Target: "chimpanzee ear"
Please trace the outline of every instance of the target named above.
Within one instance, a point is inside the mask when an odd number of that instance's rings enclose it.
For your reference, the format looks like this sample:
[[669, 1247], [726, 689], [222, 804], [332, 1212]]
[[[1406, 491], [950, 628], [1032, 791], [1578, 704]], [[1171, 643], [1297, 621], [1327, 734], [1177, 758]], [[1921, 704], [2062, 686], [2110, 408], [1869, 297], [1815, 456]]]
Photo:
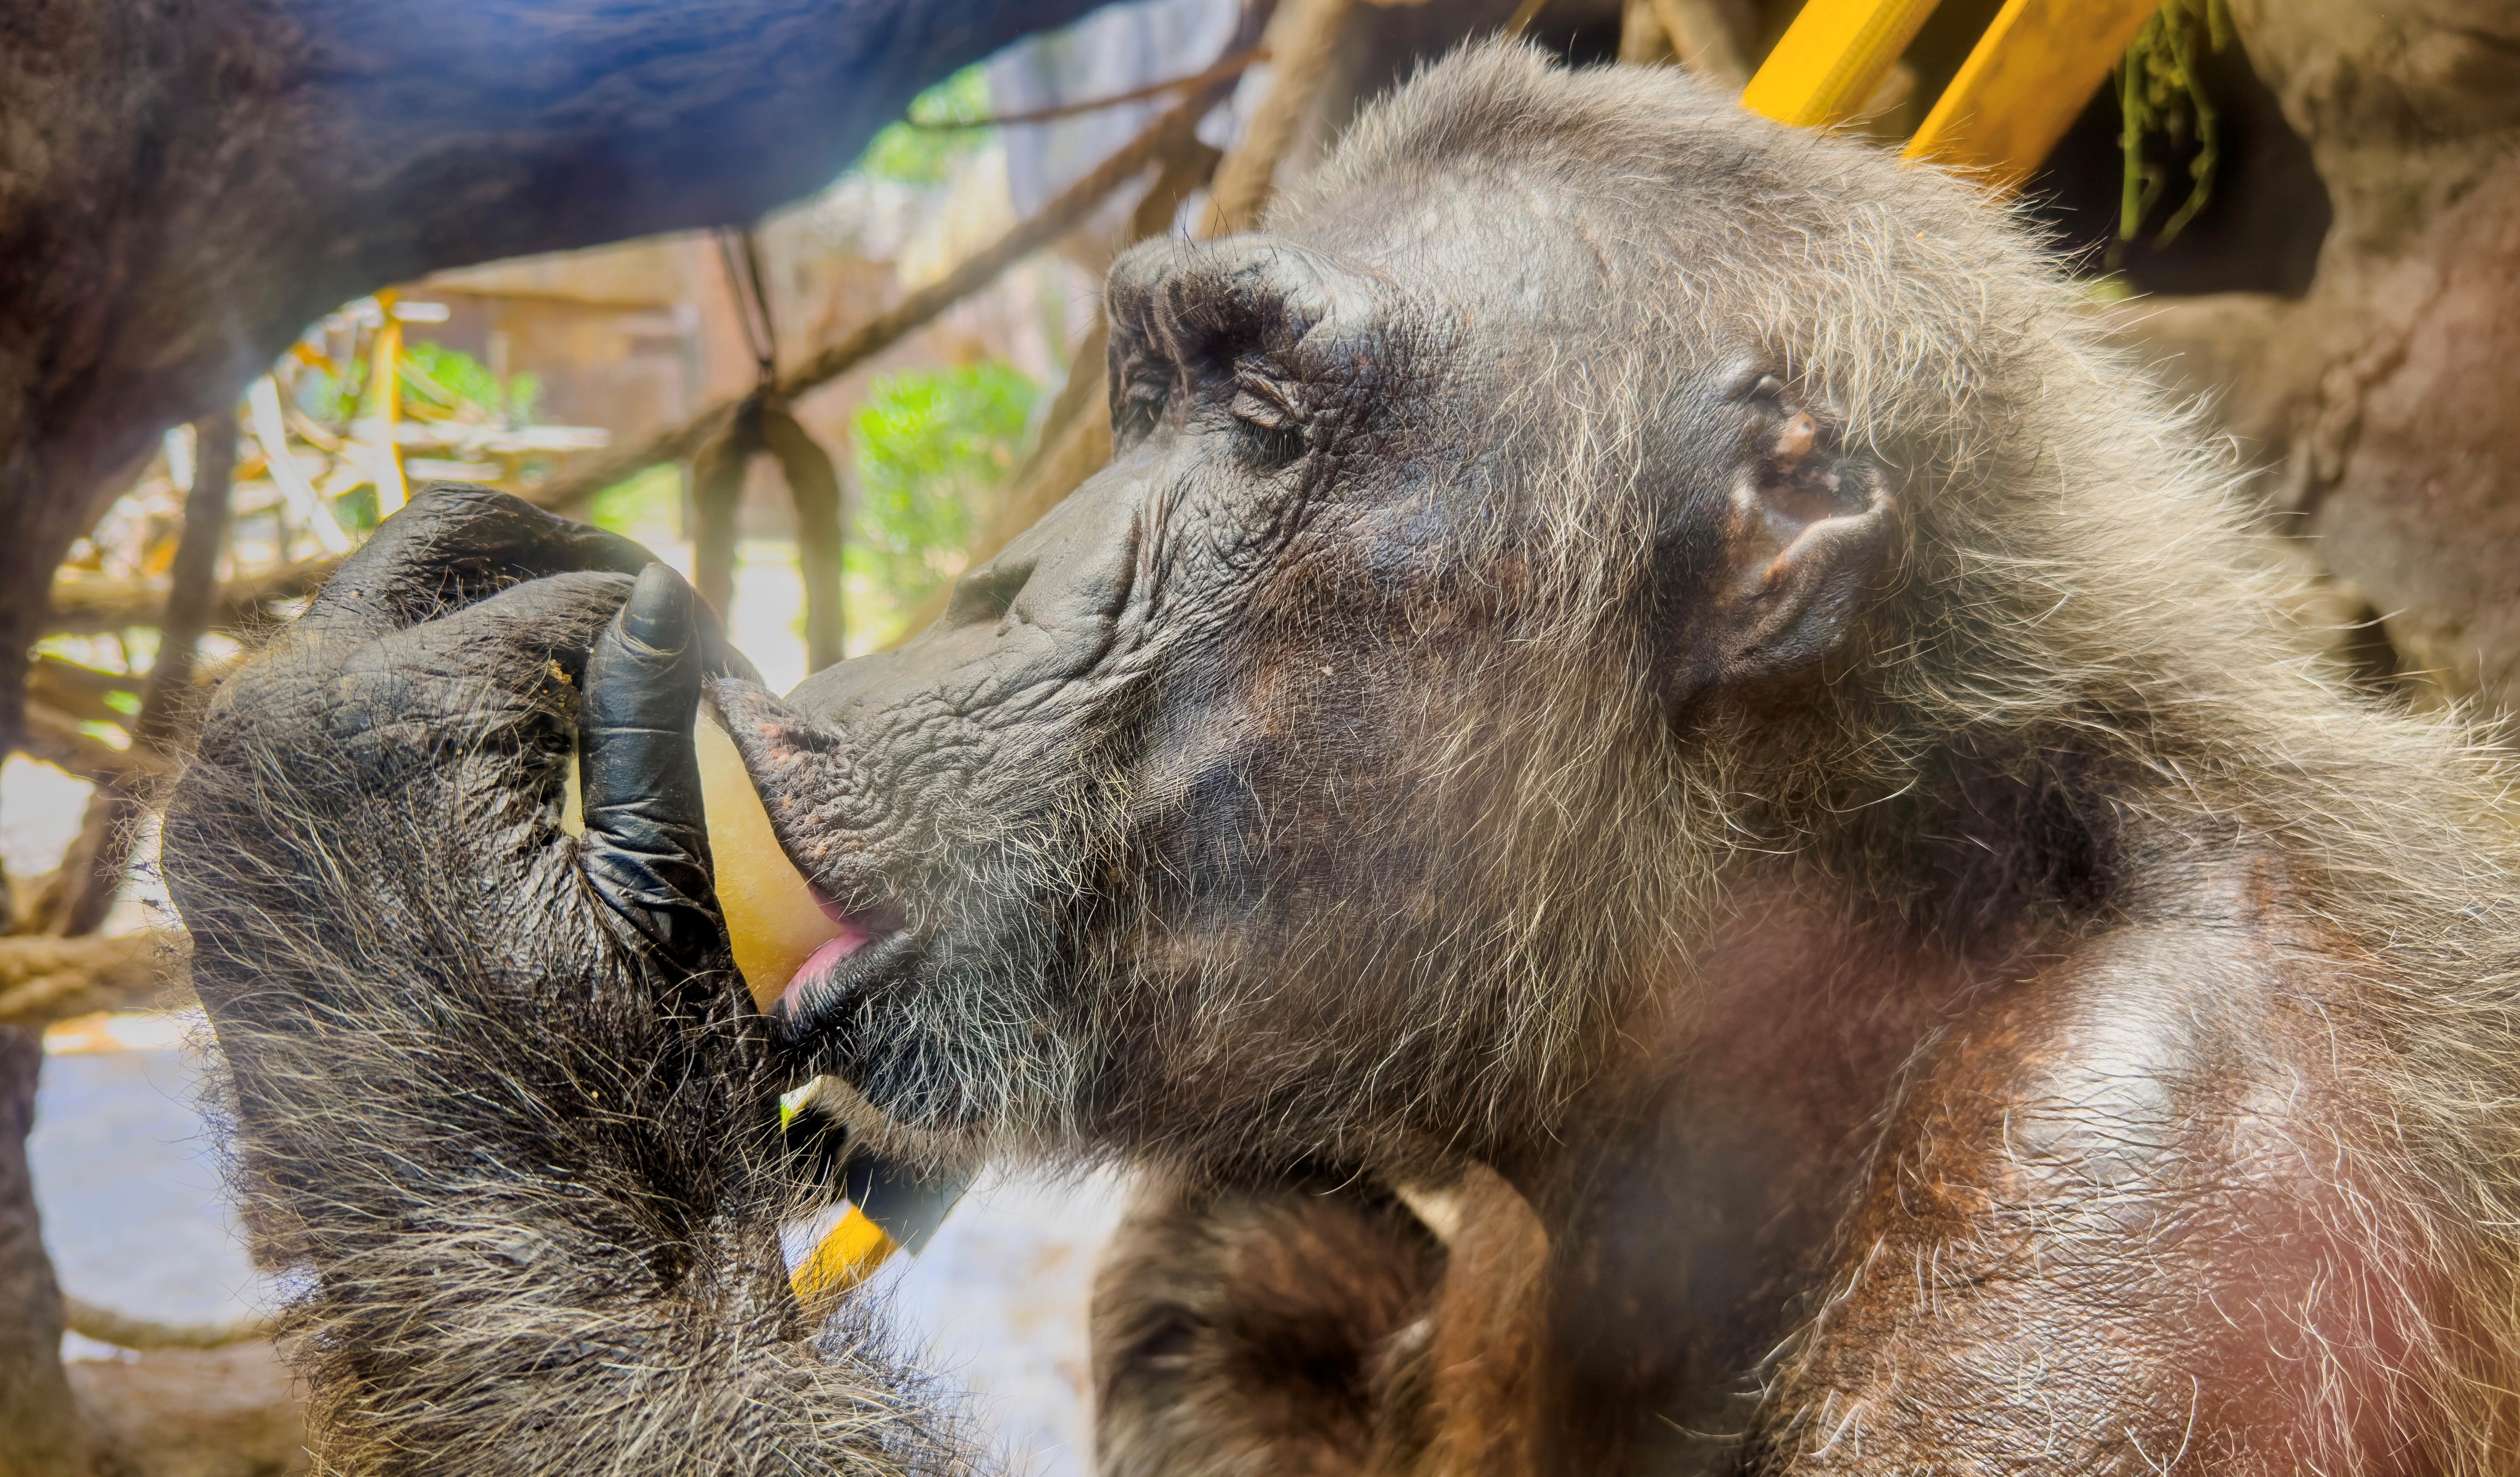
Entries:
[[1722, 525], [1694, 626], [1693, 653], [1703, 679], [1719, 683], [1749, 682], [1812, 665], [1838, 648], [1870, 602], [1891, 541], [1895, 516], [1885, 478], [1875, 462], [1843, 446], [1835, 417], [1806, 405], [1773, 375], [1761, 375], [1738, 397], [1750, 412], [1724, 506], [1713, 515]]

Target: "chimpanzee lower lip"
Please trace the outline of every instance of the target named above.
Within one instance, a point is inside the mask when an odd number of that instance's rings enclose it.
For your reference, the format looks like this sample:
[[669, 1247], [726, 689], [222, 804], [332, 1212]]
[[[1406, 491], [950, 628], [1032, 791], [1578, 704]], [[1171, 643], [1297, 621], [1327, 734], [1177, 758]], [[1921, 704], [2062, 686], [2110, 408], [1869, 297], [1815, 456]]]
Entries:
[[844, 934], [811, 955], [784, 991], [772, 1014], [783, 1034], [793, 1039], [817, 1031], [853, 997], [875, 982], [877, 976], [896, 973], [917, 955], [919, 942], [907, 932], [895, 929], [877, 934]]
[[783, 989], [781, 998], [783, 1005], [792, 1004], [813, 981], [835, 969], [848, 958], [877, 940], [875, 931], [827, 908], [840, 932], [818, 947], [803, 961]]

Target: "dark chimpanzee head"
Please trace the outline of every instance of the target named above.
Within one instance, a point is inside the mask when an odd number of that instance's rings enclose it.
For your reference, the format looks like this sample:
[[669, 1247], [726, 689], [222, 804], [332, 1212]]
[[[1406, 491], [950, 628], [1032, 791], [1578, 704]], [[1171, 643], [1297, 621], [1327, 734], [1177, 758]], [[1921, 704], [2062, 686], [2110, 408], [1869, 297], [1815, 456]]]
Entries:
[[780, 702], [731, 683], [717, 693], [791, 856], [872, 943], [792, 986], [781, 1010], [798, 1047], [900, 1123], [1267, 1157], [1474, 1150], [1539, 1125], [1612, 1029], [1683, 957], [1721, 869], [1778, 843], [1743, 818], [1737, 795], [1777, 762], [1844, 782], [1782, 715], [1866, 690], [1867, 651], [1917, 635], [1899, 595], [1928, 487], [1961, 520], [1953, 468], [2038, 483], [2019, 428], [1966, 435], [2031, 318], [2053, 314], [2048, 268], [1961, 187], [1845, 144], [1775, 127], [1674, 69], [1558, 72], [1530, 51], [1493, 46], [1438, 66], [1374, 112], [1263, 234], [1139, 247], [1108, 279], [1113, 461], [1022, 538], [963, 578], [942, 621], [905, 648], [822, 671]]

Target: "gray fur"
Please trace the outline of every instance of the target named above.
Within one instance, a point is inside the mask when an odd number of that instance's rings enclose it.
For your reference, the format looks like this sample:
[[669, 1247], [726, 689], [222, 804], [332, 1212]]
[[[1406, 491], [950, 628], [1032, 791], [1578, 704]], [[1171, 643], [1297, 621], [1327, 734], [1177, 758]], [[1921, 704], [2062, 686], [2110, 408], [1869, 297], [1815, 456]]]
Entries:
[[962, 1471], [970, 1457], [947, 1401], [902, 1363], [867, 1307], [823, 1325], [788, 1293], [777, 1226], [796, 1198], [780, 1160], [768, 1041], [730, 967], [684, 982], [646, 963], [636, 935], [596, 900], [559, 824], [560, 787], [575, 698], [553, 659], [575, 661], [627, 585], [618, 576], [566, 575], [520, 588], [539, 600], [518, 612], [495, 599], [396, 633], [303, 623], [223, 690], [167, 818], [164, 867], [195, 943], [194, 980], [218, 1028], [235, 1170], [260, 1259], [303, 1280], [282, 1337], [308, 1388], [316, 1470], [331, 1473], [890, 1473]]

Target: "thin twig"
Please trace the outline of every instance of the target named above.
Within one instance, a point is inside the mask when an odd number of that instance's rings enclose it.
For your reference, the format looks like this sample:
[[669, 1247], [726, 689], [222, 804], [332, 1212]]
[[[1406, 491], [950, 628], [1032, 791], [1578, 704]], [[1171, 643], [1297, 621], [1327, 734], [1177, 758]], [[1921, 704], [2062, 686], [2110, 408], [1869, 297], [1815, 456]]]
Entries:
[[[1190, 132], [1212, 104], [1203, 91], [1162, 114], [1135, 138], [1039, 210], [939, 281], [914, 293], [781, 377], [771, 393], [788, 401], [845, 373], [911, 335], [966, 298], [990, 284], [1011, 265], [1078, 227], [1111, 192], [1138, 174], [1180, 134]], [[650, 466], [687, 458], [734, 413], [741, 399], [727, 399], [707, 408], [688, 422], [657, 434], [647, 441], [528, 493], [537, 505], [556, 511], [574, 511], [601, 491]]]

